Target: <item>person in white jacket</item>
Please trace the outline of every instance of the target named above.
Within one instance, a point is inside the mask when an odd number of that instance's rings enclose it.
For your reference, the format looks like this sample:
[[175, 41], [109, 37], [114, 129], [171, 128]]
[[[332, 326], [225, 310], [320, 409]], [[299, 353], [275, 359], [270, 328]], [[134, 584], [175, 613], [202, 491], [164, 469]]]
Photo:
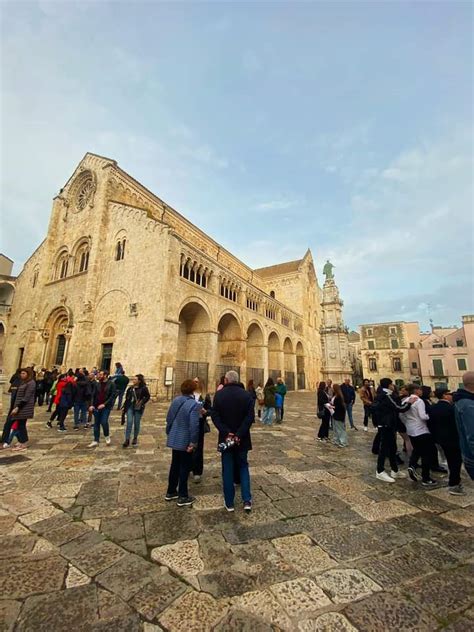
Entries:
[[[438, 484], [431, 477], [430, 468], [431, 456], [433, 449], [434, 441], [426, 422], [430, 419], [426, 412], [424, 403], [421, 398], [422, 392], [421, 386], [415, 384], [411, 384], [406, 387], [408, 395], [415, 398], [410, 409], [404, 413], [400, 413], [400, 418], [407, 428], [407, 433], [416, 452], [421, 456], [422, 468], [422, 485], [426, 487], [432, 487]], [[408, 469], [408, 474], [413, 481], [418, 481], [418, 476], [414, 467], [411, 463]], [[403, 403], [408, 401], [409, 397], [403, 399]]]

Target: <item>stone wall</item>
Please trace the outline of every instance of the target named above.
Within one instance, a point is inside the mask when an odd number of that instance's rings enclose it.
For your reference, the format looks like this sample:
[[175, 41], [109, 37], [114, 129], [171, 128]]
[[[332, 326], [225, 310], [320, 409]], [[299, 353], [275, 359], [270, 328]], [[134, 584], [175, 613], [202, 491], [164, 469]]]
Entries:
[[[60, 355], [59, 350], [63, 347], [62, 368], [81, 366], [99, 366], [103, 359], [104, 345], [112, 345], [112, 364], [120, 360], [129, 374], [141, 372], [154, 382], [157, 395], [165, 394], [163, 382], [165, 368], [184, 362], [208, 363], [207, 381], [211, 390], [223, 366], [239, 366], [243, 380], [255, 369], [262, 369], [266, 378], [269, 368], [288, 375], [305, 374], [305, 385], [313, 389], [321, 376], [321, 344], [319, 330], [321, 315], [319, 288], [310, 253], [306, 255], [297, 273], [270, 280], [262, 278], [120, 169], [115, 162], [88, 153], [54, 201], [47, 235], [44, 241], [27, 262], [18, 278], [4, 354], [7, 373], [13, 372], [18, 365], [20, 349], [24, 349], [22, 364], [53, 366]], [[191, 278], [183, 278], [183, 265], [193, 270]], [[270, 287], [274, 288], [276, 299], [269, 297]]]

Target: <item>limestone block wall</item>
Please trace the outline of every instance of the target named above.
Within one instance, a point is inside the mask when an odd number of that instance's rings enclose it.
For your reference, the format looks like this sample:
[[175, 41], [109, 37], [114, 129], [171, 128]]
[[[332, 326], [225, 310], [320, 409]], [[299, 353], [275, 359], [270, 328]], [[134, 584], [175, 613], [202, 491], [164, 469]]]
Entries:
[[[225, 365], [239, 366], [243, 380], [255, 370], [263, 370], [266, 378], [269, 369], [289, 374], [306, 373], [306, 387], [313, 388], [321, 377], [320, 302], [319, 289], [310, 253], [306, 255], [298, 273], [274, 280], [276, 299], [269, 297], [269, 280], [261, 277], [120, 169], [114, 161], [88, 153], [54, 200], [46, 239], [28, 261], [18, 279], [11, 317], [11, 334], [6, 339], [5, 362], [10, 373], [17, 367], [20, 349], [24, 349], [22, 364], [53, 365], [62, 339], [63, 367], [99, 366], [103, 355], [103, 345], [112, 345], [111, 364], [119, 360], [130, 374], [141, 372], [154, 382], [158, 394], [164, 394], [163, 380], [165, 368], [180, 361], [208, 363], [210, 386]], [[184, 278], [182, 265], [192, 265], [193, 274]]]

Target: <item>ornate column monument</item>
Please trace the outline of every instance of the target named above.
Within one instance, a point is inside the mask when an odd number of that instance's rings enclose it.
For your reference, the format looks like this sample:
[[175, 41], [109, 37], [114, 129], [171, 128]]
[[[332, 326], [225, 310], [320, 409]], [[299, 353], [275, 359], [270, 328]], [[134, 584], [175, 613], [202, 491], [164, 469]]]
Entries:
[[323, 364], [322, 371], [324, 380], [330, 379], [335, 383], [341, 384], [346, 377], [352, 378], [352, 372], [349, 354], [348, 337], [348, 332], [343, 320], [342, 313], [343, 302], [339, 296], [339, 291], [334, 279], [333, 271], [335, 267], [328, 259], [322, 271], [325, 277], [322, 293], [323, 297], [322, 303], [323, 321], [320, 329], [323, 358]]

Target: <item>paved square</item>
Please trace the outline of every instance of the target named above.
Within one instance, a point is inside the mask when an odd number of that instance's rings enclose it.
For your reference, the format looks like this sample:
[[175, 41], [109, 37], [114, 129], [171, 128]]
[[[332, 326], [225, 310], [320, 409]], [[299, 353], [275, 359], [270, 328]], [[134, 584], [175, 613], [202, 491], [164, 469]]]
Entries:
[[55, 632], [75, 630], [182, 631], [344, 631], [469, 629], [474, 623], [474, 537], [474, 486], [463, 473], [468, 494], [463, 497], [448, 496], [445, 478], [438, 489], [427, 492], [407, 479], [389, 485], [375, 481], [375, 461], [370, 451], [373, 432], [363, 433], [360, 407], [354, 411], [361, 430], [349, 432], [349, 448], [341, 449], [314, 441], [318, 422], [314, 414], [314, 394], [290, 393], [286, 402], [287, 417], [282, 425], [264, 429], [258, 421], [253, 428], [254, 449], [250, 455], [254, 508], [248, 516], [237, 502], [235, 514], [224, 511], [215, 428], [206, 438], [205, 469], [201, 484], [189, 483], [197, 500], [193, 508], [182, 508], [164, 501], [170, 453], [165, 447], [164, 418], [167, 406], [161, 403], [147, 406], [138, 448], [122, 449], [123, 433], [117, 411], [111, 416], [112, 445], [89, 450], [90, 433], [83, 430], [62, 435], [45, 427], [46, 415], [43, 407], [29, 425], [31, 444], [27, 454], [0, 453], [0, 615], [3, 631], [51, 630]]

